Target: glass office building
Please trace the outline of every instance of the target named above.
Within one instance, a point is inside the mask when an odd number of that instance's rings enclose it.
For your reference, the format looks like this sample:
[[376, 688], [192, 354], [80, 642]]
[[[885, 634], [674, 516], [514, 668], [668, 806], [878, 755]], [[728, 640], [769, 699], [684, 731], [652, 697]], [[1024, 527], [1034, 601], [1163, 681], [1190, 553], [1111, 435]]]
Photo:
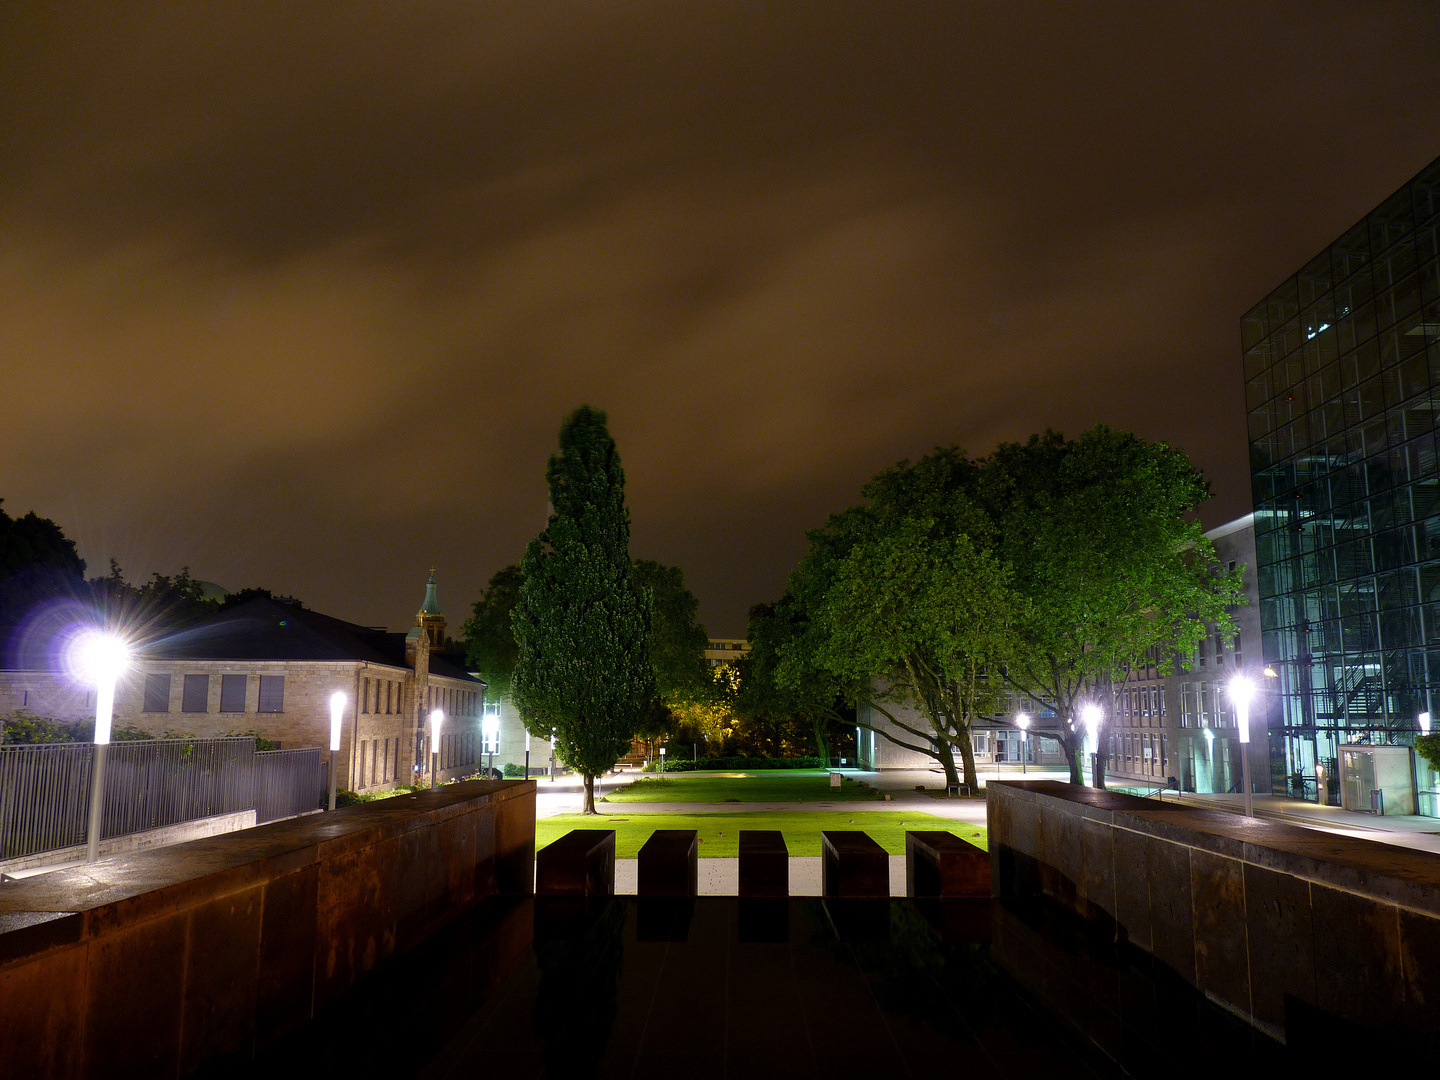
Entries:
[[[1244, 317], [1242, 326], [1263, 651], [1280, 707], [1270, 710], [1271, 779], [1274, 792], [1346, 806], [1340, 748], [1412, 744], [1421, 711], [1440, 711], [1440, 479], [1437, 469], [1437, 412], [1440, 408], [1440, 216], [1440, 163], [1438, 159], [1317, 256]], [[1418, 761], [1419, 812], [1435, 814], [1435, 777]]]

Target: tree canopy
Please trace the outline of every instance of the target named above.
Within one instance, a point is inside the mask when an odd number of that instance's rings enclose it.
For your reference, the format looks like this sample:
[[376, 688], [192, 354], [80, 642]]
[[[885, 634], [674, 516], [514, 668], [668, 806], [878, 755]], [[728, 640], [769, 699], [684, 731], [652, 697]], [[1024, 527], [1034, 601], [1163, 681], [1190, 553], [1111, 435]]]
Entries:
[[[955, 783], [954, 751], [959, 751], [968, 785], [975, 782], [970, 726], [981, 717], [1010, 722], [1016, 703], [1059, 717], [1058, 738], [1080, 783], [1081, 708], [1092, 701], [1113, 716], [1116, 690], [1132, 669], [1153, 657], [1164, 675], [1192, 651], [1210, 623], [1233, 635], [1235, 627], [1227, 608], [1243, 601], [1239, 572], [1224, 573], [1192, 512], [1208, 495], [1208, 485], [1182, 452], [1099, 425], [1072, 441], [1051, 430], [974, 460], [953, 446], [882, 472], [861, 488], [864, 503], [831, 516], [824, 528], [808, 534], [809, 546], [781, 601], [751, 618], [753, 689], [797, 708], [820, 709], [837, 694], [888, 719], [874, 729], [893, 742], [936, 758]], [[1104, 739], [1098, 763], [1103, 783]]]
[[[1060, 718], [1058, 736], [1070, 764], [1072, 782], [1082, 782], [1079, 757], [1084, 735], [1079, 723], [1080, 708], [1092, 701], [1113, 717], [1115, 688], [1150, 655], [1156, 657], [1161, 675], [1172, 672], [1177, 654], [1188, 658], [1211, 622], [1228, 635], [1237, 629], [1228, 608], [1244, 601], [1239, 572], [1223, 572], [1193, 510], [1209, 496], [1209, 485], [1180, 450], [1100, 425], [1072, 441], [1050, 430], [1025, 442], [1001, 444], [980, 466], [979, 492], [1000, 538], [996, 553], [1008, 568], [1018, 601], [1008, 636], [1002, 681], [1017, 695]], [[1099, 740], [1100, 767], [1103, 778], [1105, 739]]]
[[[811, 534], [811, 549], [791, 581], [792, 593], [803, 598], [809, 613], [808, 629], [788, 646], [780, 668], [780, 681], [796, 686], [825, 672], [846, 696], [883, 714], [890, 723], [874, 728], [889, 740], [938, 760], [950, 785], [959, 783], [953, 753], [960, 751], [967, 785], [977, 785], [970, 728], [975, 718], [996, 712], [999, 701], [989, 674], [1000, 655], [1012, 599], [1005, 570], [992, 550], [990, 522], [972, 498], [976, 469], [963, 453], [949, 448], [879, 474], [861, 489], [869, 503], [832, 516], [825, 529]], [[916, 719], [905, 719], [904, 707], [912, 709]]]
[[623, 755], [655, 698], [656, 677], [648, 652], [651, 617], [649, 590], [636, 586], [629, 556], [629, 517], [624, 498], [624, 473], [604, 413], [584, 405], [568, 417], [560, 432], [560, 452], [550, 458], [547, 473], [552, 511], [545, 530], [528, 545], [521, 566], [523, 580], [511, 620], [518, 651], [510, 688], [530, 731], [547, 738], [553, 733], [560, 758], [585, 777], [585, 813], [596, 813], [592, 782]]
[[467, 662], [487, 682], [487, 696], [497, 700], [510, 694], [513, 674], [519, 652], [512, 625], [512, 614], [519, 599], [524, 576], [520, 566], [512, 563], [494, 573], [480, 599], [474, 603], [472, 616], [463, 624], [462, 632], [466, 645]]

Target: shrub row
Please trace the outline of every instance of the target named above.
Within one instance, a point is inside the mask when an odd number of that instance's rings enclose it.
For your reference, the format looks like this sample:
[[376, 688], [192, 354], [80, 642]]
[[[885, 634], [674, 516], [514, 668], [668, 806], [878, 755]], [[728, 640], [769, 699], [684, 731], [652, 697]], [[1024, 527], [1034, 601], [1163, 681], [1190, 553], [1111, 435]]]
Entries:
[[[817, 757], [781, 758], [727, 757], [713, 757], [697, 759], [681, 758], [666, 760], [665, 772], [682, 772], [712, 770], [741, 770], [746, 771], [776, 769], [824, 769], [829, 767], [827, 760]], [[644, 772], [659, 772], [658, 762], [645, 765]]]

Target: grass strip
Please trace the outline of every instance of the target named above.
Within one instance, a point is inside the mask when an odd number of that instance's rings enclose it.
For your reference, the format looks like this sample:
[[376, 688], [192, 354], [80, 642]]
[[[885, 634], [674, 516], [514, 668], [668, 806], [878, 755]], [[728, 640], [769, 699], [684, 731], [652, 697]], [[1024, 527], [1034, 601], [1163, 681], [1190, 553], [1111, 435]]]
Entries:
[[627, 816], [622, 812], [607, 813], [598, 817], [570, 814], [541, 819], [536, 822], [536, 843], [538, 849], [574, 829], [615, 829], [617, 858], [634, 858], [655, 828], [698, 830], [700, 857], [737, 857], [739, 829], [774, 829], [783, 832], [791, 857], [820, 856], [820, 833], [825, 830], [856, 830], [866, 832], [891, 855], [904, 855], [905, 831], [916, 830], [950, 831], [981, 848], [988, 848], [987, 831], [983, 827], [923, 813], [898, 811], [866, 811], [862, 814], [837, 811], [704, 813], [688, 814], [674, 813]]
[[609, 793], [604, 800], [609, 803], [655, 803], [678, 802], [719, 803], [730, 801], [743, 803], [766, 802], [806, 802], [872, 800], [880, 798], [879, 793], [846, 777], [840, 789], [830, 787], [829, 774], [823, 771], [789, 771], [782, 773], [695, 773], [672, 776], [649, 776]]

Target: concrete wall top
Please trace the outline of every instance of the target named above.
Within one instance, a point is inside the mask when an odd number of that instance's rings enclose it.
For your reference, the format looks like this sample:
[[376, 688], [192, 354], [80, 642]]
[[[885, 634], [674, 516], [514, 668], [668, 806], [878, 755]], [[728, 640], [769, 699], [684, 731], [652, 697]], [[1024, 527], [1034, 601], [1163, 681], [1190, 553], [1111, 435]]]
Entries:
[[996, 800], [1047, 804], [1073, 815], [1105, 822], [1114, 827], [1148, 835], [1223, 855], [1243, 862], [1440, 917], [1440, 855], [1288, 824], [1243, 817], [1229, 812], [1199, 809], [1054, 781], [992, 781], [987, 784], [987, 810], [993, 815]]
[[279, 876], [473, 811], [478, 803], [497, 804], [534, 795], [535, 782], [477, 780], [274, 823], [239, 832], [168, 847], [103, 858], [92, 864], [53, 872], [0, 886], [0, 968], [45, 949], [115, 932], [124, 926], [155, 918], [271, 880]]

